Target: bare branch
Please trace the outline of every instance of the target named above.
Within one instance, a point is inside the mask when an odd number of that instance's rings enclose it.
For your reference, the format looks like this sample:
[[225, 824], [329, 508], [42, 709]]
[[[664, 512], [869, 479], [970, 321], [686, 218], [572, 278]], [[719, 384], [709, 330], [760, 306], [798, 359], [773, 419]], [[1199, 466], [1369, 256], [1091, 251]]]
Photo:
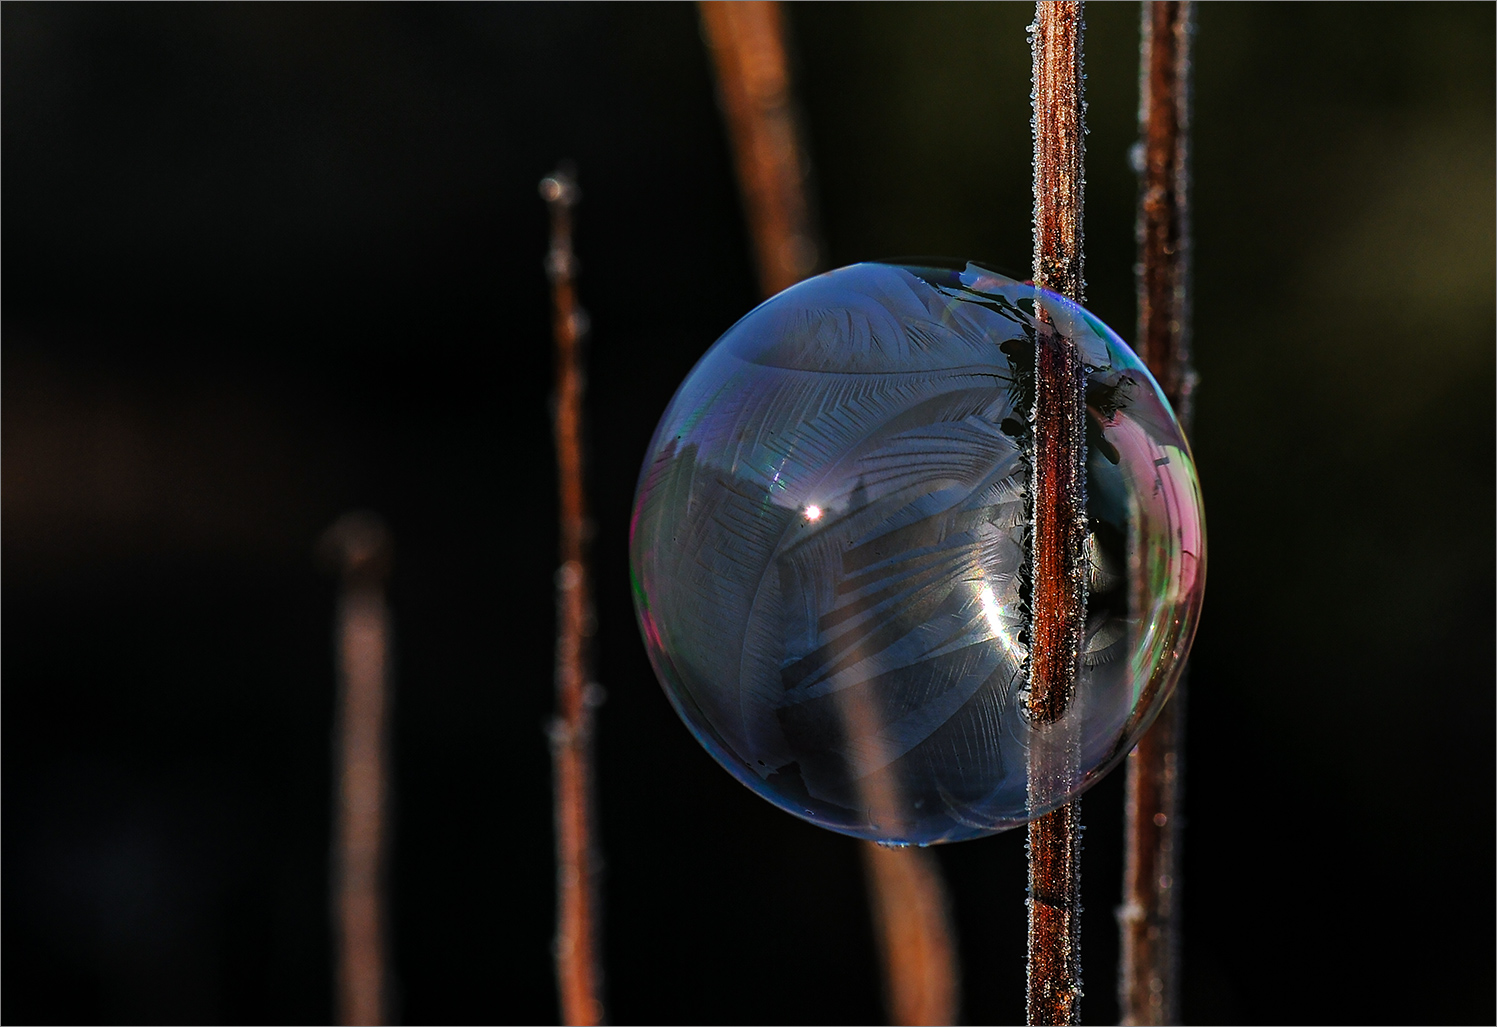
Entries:
[[337, 944], [336, 974], [339, 1023], [375, 1026], [385, 1022], [387, 939], [383, 882], [386, 833], [387, 756], [390, 629], [384, 587], [390, 560], [390, 536], [383, 522], [372, 514], [358, 513], [342, 516], [324, 535], [319, 546], [323, 559], [337, 567], [343, 579], [337, 619], [337, 656], [339, 691], [337, 746], [337, 788], [334, 872], [334, 932]]
[[1084, 297], [1083, 251], [1084, 149], [1083, 66], [1084, 19], [1082, 3], [1041, 1], [1032, 27], [1034, 147], [1034, 283], [1080, 302]]
[[708, 0], [698, 6], [717, 70], [720, 99], [727, 119], [763, 292], [771, 296], [805, 277], [817, 266], [819, 258], [805, 186], [808, 169], [794, 108], [784, 37], [784, 14], [776, 0]]
[[1184, 425], [1189, 428], [1194, 375], [1190, 358], [1190, 286], [1189, 161], [1191, 51], [1194, 24], [1193, 4], [1186, 0], [1143, 3], [1140, 123], [1141, 142], [1140, 167], [1141, 182], [1137, 231], [1140, 258], [1138, 352], [1156, 378]]
[[[728, 124], [763, 294], [773, 295], [816, 270], [819, 251], [806, 184], [810, 173], [795, 107], [786, 49], [783, 10], [777, 0], [705, 1], [698, 6], [716, 67], [721, 102]], [[885, 1001], [893, 1024], [954, 1023], [960, 1003], [958, 963], [947, 894], [935, 854], [915, 849], [885, 849], [864, 842], [862, 853], [875, 929], [884, 966]]]
[[[1063, 717], [1074, 694], [1085, 623], [1085, 369], [1074, 343], [1051, 328], [1043, 300], [1039, 299], [1032, 483], [1031, 623], [1028, 708], [1034, 733], [1030, 759], [1030, 792], [1036, 806], [1042, 805], [1073, 778], [1077, 754]], [[1039, 2], [1032, 31], [1034, 96], [1034, 278], [1037, 285], [1080, 301], [1084, 287], [1082, 244], [1084, 129], [1082, 97], [1083, 10], [1081, 2]], [[1029, 942], [1027, 1016], [1030, 1024], [1078, 1023], [1081, 992], [1079, 937], [1080, 804], [1075, 802], [1033, 820], [1029, 826]]]
[[571, 173], [563, 168], [542, 180], [540, 190], [551, 211], [551, 242], [547, 265], [553, 287], [556, 360], [555, 428], [558, 462], [561, 564], [557, 573], [557, 644], [556, 667], [557, 713], [551, 728], [558, 872], [558, 908], [555, 958], [563, 1023], [588, 1026], [604, 1022], [598, 940], [599, 899], [596, 885], [597, 859], [593, 787], [592, 714], [602, 692], [591, 680], [590, 651], [593, 619], [587, 558], [588, 525], [583, 476], [582, 371], [581, 343], [586, 317], [577, 302], [575, 287], [576, 262], [572, 251], [572, 211], [580, 195]]
[[[1142, 8], [1138, 240], [1140, 256], [1138, 350], [1183, 422], [1189, 426], [1194, 380], [1189, 351], [1189, 149], [1192, 4], [1188, 2], [1144, 2]], [[1123, 1024], [1170, 1024], [1179, 1023], [1179, 872], [1183, 770], [1184, 681], [1128, 759], [1126, 785], [1124, 901], [1118, 912], [1121, 936], [1119, 1003]]]
[[933, 851], [915, 848], [892, 849], [865, 842], [860, 845], [869, 884], [876, 938], [885, 967], [886, 1004], [893, 1025], [935, 1025], [955, 1023], [960, 1001], [958, 963], [946, 889]]

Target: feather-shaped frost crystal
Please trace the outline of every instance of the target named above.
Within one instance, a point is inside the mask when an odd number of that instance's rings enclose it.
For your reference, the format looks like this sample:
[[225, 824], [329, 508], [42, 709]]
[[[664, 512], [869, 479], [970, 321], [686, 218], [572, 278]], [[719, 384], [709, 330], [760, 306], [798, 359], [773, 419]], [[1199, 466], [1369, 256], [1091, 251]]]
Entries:
[[[681, 385], [655, 431], [638, 485], [629, 540], [636, 609], [652, 664], [679, 716], [718, 762], [754, 791], [797, 816], [839, 832], [892, 844], [927, 844], [975, 837], [1019, 825], [1071, 799], [1123, 758], [1173, 689], [1194, 634], [1204, 585], [1205, 538], [1199, 487], [1189, 447], [1159, 388], [1133, 352], [1106, 326], [1070, 301], [968, 264], [964, 271], [861, 263], [804, 281], [758, 306], [714, 344]], [[1076, 690], [1058, 724], [1033, 725], [1026, 706], [1030, 455], [1037, 301], [1080, 352], [1088, 371], [1087, 506], [1088, 620]], [[1036, 790], [1028, 776], [1040, 732], [1067, 739], [1069, 771]]]

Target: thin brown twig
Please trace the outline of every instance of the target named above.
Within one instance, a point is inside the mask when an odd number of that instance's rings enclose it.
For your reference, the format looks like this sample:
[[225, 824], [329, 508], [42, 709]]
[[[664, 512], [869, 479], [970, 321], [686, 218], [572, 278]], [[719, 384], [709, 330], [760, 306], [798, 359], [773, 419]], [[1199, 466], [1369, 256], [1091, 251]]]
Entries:
[[777, 0], [708, 0], [699, 4], [703, 27], [716, 64], [720, 100], [728, 123], [763, 293], [770, 296], [804, 278], [818, 264], [818, 251], [805, 184], [809, 170], [793, 102], [782, 9]]
[[388, 773], [386, 749], [389, 717], [389, 617], [384, 590], [391, 549], [388, 530], [380, 519], [364, 512], [340, 517], [320, 542], [323, 558], [341, 571], [342, 588], [337, 617], [338, 712], [336, 829], [333, 890], [339, 1023], [354, 1025], [377, 1025], [385, 1022], [387, 940], [383, 885], [386, 798]]
[[601, 691], [591, 680], [589, 642], [594, 629], [587, 559], [588, 522], [583, 477], [582, 399], [583, 381], [581, 345], [585, 317], [577, 302], [575, 286], [576, 264], [572, 247], [572, 211], [580, 195], [571, 172], [560, 169], [541, 181], [540, 190], [551, 211], [551, 243], [546, 265], [553, 287], [556, 370], [555, 419], [559, 485], [560, 566], [557, 575], [556, 715], [551, 728], [558, 874], [558, 904], [555, 955], [559, 997], [564, 1024], [591, 1025], [604, 1023], [598, 939], [599, 904], [596, 876], [599, 861], [595, 838], [592, 715]]
[[[777, 0], [705, 1], [699, 4], [703, 26], [716, 66], [719, 96], [727, 119], [763, 294], [773, 295], [815, 270], [820, 252], [807, 186], [810, 171], [797, 116], [785, 42], [784, 12]], [[947, 892], [935, 854], [916, 848], [888, 849], [864, 842], [862, 854], [876, 936], [883, 965], [886, 1004], [892, 1023], [903, 1025], [954, 1023], [960, 1005], [959, 966]], [[887, 796], [870, 799], [875, 808], [896, 801]], [[869, 712], [850, 709], [846, 715], [854, 719]]]
[[[1141, 181], [1137, 230], [1140, 255], [1138, 351], [1188, 428], [1194, 380], [1189, 351], [1189, 150], [1192, 7], [1191, 2], [1143, 2], [1140, 81]], [[1124, 902], [1118, 913], [1121, 936], [1119, 1003], [1123, 1025], [1179, 1023], [1179, 875], [1184, 703], [1183, 682], [1127, 760], [1126, 782]]]
[[[1038, 318], [1032, 495], [1031, 622], [1028, 707], [1034, 730], [1030, 763], [1030, 790], [1039, 805], [1072, 778], [1076, 753], [1064, 715], [1074, 693], [1085, 624], [1085, 370], [1075, 344], [1051, 328], [1042, 300], [1036, 304]], [[1034, 277], [1036, 285], [1080, 301], [1084, 287], [1082, 241], [1084, 130], [1082, 98], [1083, 11], [1081, 2], [1039, 2], [1032, 31], [1034, 94]], [[1030, 1024], [1072, 1024], [1078, 1022], [1081, 991], [1079, 939], [1080, 802], [1072, 802], [1032, 821], [1028, 828], [1029, 900], [1027, 1019]]]
[[885, 999], [892, 1023], [899, 1025], [939, 1025], [955, 1023], [960, 1001], [958, 962], [950, 920], [949, 901], [938, 863], [929, 850], [887, 848], [866, 842], [860, 846], [869, 887], [877, 943], [885, 969]]

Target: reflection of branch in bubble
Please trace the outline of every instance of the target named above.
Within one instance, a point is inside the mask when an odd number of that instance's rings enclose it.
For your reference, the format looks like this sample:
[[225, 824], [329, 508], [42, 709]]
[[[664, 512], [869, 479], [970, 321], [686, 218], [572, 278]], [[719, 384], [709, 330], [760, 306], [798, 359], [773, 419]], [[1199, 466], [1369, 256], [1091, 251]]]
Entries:
[[[763, 294], [773, 295], [810, 274], [817, 267], [818, 251], [806, 186], [809, 169], [796, 116], [785, 41], [784, 14], [779, 2], [706, 0], [698, 6], [716, 67], [719, 95], [728, 124]], [[891, 1020], [897, 1024], [954, 1023], [959, 1003], [956, 949], [944, 884], [934, 854], [920, 849], [881, 849], [865, 842], [863, 855], [877, 937], [884, 963], [886, 996]], [[893, 793], [890, 774], [877, 772], [860, 779], [865, 804], [874, 820], [892, 825], [902, 823], [901, 797]], [[847, 736], [875, 744], [881, 726], [871, 712], [845, 698], [839, 705]], [[806, 510], [808, 521], [818, 521], [824, 511], [814, 505]], [[874, 767], [889, 761], [874, 759]]]
[[581, 344], [585, 321], [575, 293], [575, 262], [572, 249], [572, 209], [580, 196], [571, 172], [560, 169], [541, 181], [540, 190], [551, 211], [551, 242], [546, 266], [553, 286], [556, 362], [555, 424], [559, 487], [560, 568], [557, 573], [557, 714], [551, 728], [558, 872], [558, 904], [555, 960], [563, 1023], [586, 1026], [603, 1022], [598, 936], [597, 852], [593, 802], [592, 713], [601, 692], [590, 680], [589, 642], [594, 628], [587, 560], [588, 525], [583, 478], [582, 400], [583, 382]]
[[[1188, 430], [1194, 377], [1189, 359], [1189, 242], [1188, 199], [1191, 45], [1194, 6], [1188, 2], [1147, 2], [1142, 5], [1140, 140], [1138, 168], [1141, 177], [1139, 209], [1138, 351]], [[1126, 780], [1124, 902], [1118, 913], [1121, 935], [1119, 1002], [1123, 1024], [1169, 1024], [1179, 1022], [1179, 858], [1184, 680], [1127, 760]]]
[[343, 516], [327, 531], [320, 543], [321, 557], [338, 568], [343, 578], [336, 631], [339, 698], [338, 713], [333, 895], [339, 1023], [378, 1024], [385, 1022], [387, 939], [383, 884], [387, 774], [386, 744], [388, 735], [390, 626], [384, 590], [391, 549], [389, 534], [382, 520], [372, 514], [358, 513]]
[[[1076, 346], [1052, 326], [1042, 299], [1037, 298], [1038, 325], [1032, 480], [1031, 624], [1028, 707], [1032, 731], [1028, 778], [1032, 808], [1042, 808], [1070, 790], [1077, 755], [1068, 708], [1074, 696], [1086, 618], [1085, 371]], [[1080, 301], [1083, 289], [1082, 223], [1084, 134], [1082, 94], [1083, 19], [1081, 2], [1040, 2], [1032, 29], [1034, 94], [1034, 284]], [[1071, 1024], [1079, 1021], [1080, 983], [1079, 924], [1079, 802], [1072, 802], [1034, 820], [1029, 824], [1029, 913], [1027, 1018], [1030, 1024]]]

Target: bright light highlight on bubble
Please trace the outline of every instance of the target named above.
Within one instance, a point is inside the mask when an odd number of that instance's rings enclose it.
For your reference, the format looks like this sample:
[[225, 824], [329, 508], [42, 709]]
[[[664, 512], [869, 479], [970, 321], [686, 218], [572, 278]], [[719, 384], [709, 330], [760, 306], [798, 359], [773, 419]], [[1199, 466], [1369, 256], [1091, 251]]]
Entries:
[[[844, 833], [887, 842], [925, 844], [977, 836], [1018, 825], [1071, 799], [1123, 758], [1169, 696], [1194, 634], [1204, 581], [1204, 527], [1195, 467], [1178, 425], [1147, 370], [1116, 335], [1074, 303], [969, 265], [964, 271], [862, 264], [808, 279], [760, 306], [723, 335], [687, 377], [660, 421], [639, 481], [630, 544], [636, 606], [650, 658], [676, 711], [711, 754], [744, 784], [791, 813]], [[1087, 623], [1075, 693], [1055, 725], [1033, 725], [1026, 714], [1029, 619], [1029, 498], [1036, 302], [1087, 364]], [[1065, 773], [1031, 779], [1031, 754], [1054, 748], [1058, 737], [1070, 753]]]

